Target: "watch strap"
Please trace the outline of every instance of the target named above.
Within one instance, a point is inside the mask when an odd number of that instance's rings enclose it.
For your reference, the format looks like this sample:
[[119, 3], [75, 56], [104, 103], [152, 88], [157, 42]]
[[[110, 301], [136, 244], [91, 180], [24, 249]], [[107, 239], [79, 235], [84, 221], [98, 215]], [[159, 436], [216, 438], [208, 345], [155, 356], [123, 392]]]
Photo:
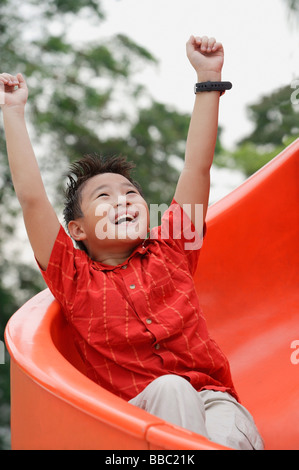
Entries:
[[194, 91], [195, 94], [202, 92], [206, 92], [217, 91], [221, 92], [221, 96], [226, 90], [230, 90], [232, 87], [232, 83], [230, 82], [214, 82], [209, 81], [205, 82], [200, 82], [195, 84]]

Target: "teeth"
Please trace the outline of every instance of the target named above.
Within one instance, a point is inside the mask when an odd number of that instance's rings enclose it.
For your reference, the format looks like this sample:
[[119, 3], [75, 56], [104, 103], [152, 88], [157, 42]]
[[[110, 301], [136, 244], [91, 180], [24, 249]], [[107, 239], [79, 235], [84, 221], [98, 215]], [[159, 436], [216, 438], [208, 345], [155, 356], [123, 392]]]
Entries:
[[129, 222], [133, 220], [134, 218], [133, 216], [129, 214], [126, 214], [121, 216], [116, 220], [115, 224], [120, 224], [124, 222]]

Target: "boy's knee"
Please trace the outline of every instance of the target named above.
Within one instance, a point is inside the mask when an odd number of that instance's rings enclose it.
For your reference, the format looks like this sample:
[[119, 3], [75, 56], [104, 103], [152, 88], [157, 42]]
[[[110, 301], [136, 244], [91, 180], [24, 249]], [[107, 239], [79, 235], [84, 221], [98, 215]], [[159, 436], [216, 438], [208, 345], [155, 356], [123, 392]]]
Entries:
[[164, 393], [174, 394], [175, 393], [185, 393], [183, 392], [187, 390], [194, 389], [193, 388], [189, 382], [185, 379], [179, 376], [170, 374], [169, 375], [165, 375], [158, 378], [154, 381], [156, 386]]
[[185, 379], [179, 376], [173, 375], [165, 375], [160, 377], [153, 382], [155, 388], [150, 391], [153, 393], [152, 400], [149, 402], [150, 406], [150, 412], [174, 424], [206, 436], [205, 424], [205, 416], [204, 403], [200, 398], [198, 393], [190, 383]]

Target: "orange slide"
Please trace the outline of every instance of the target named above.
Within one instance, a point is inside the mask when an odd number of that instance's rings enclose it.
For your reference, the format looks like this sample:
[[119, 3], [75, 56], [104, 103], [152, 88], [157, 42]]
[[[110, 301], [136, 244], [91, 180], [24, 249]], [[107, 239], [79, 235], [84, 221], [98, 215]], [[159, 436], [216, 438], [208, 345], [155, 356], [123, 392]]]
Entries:
[[[299, 184], [299, 139], [229, 195], [209, 208], [207, 223], [208, 229], [195, 280], [211, 334], [229, 358], [235, 384], [242, 402], [254, 416], [265, 442], [266, 449], [299, 449]], [[131, 405], [95, 384], [84, 375], [84, 367], [73, 345], [68, 329], [58, 305], [46, 289], [29, 301], [10, 319], [5, 332], [6, 344], [11, 357], [11, 427], [12, 449], [224, 449], [201, 436], [172, 425]]]

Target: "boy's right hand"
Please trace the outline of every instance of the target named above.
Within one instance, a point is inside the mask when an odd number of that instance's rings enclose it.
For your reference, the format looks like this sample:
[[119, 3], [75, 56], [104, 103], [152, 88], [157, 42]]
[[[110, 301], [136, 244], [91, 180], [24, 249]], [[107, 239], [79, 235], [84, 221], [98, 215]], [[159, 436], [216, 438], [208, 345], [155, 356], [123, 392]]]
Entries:
[[19, 72], [16, 76], [6, 73], [2, 73], [0, 76], [0, 106], [3, 110], [9, 108], [23, 108], [27, 101], [28, 95], [28, 91], [27, 86], [25, 80]]

